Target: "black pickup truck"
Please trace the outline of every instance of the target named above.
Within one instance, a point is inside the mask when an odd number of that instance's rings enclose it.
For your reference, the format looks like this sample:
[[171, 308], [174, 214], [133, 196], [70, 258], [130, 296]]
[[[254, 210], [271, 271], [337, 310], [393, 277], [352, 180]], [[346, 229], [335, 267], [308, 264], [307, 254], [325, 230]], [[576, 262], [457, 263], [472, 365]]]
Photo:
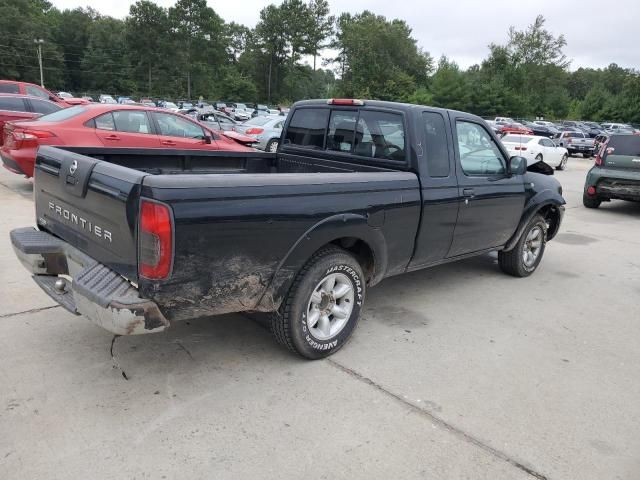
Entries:
[[527, 171], [525, 158], [510, 156], [489, 127], [478, 117], [461, 112], [388, 102], [351, 100], [315, 100], [296, 103], [287, 119], [277, 154], [81, 148], [41, 147], [37, 155], [34, 190], [37, 226], [12, 230], [11, 239], [16, 253], [36, 281], [54, 299], [74, 313], [82, 314], [114, 334], [137, 334], [162, 331], [174, 321], [231, 312], [251, 311], [272, 312], [271, 329], [279, 342], [306, 358], [320, 358], [337, 350], [347, 341], [357, 324], [367, 288], [386, 277], [497, 250], [500, 268], [511, 276], [526, 277], [537, 269], [548, 241], [557, 234], [565, 210], [561, 186], [554, 177]]

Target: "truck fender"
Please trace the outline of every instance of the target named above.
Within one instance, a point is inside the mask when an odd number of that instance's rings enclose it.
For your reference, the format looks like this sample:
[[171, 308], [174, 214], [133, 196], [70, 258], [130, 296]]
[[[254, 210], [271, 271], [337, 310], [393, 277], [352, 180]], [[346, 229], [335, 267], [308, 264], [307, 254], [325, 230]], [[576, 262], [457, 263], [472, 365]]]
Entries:
[[[503, 250], [508, 251], [514, 248], [525, 228], [530, 221], [536, 214], [550, 205], [554, 207], [558, 210], [561, 220], [564, 210], [565, 201], [561, 195], [551, 190], [543, 190], [529, 199], [525, 206], [521, 219], [515, 232], [505, 245]], [[556, 228], [548, 232], [548, 240], [552, 239], [558, 231], [557, 225]]]
[[373, 269], [369, 284], [374, 284], [380, 281], [384, 275], [387, 265], [387, 249], [385, 239], [380, 229], [369, 225], [367, 216], [358, 214], [349, 213], [330, 216], [316, 223], [299, 237], [279, 263], [266, 290], [258, 304], [257, 309], [261, 311], [272, 311], [277, 310], [283, 298], [290, 288], [297, 273], [314, 253], [324, 246], [339, 239], [348, 237], [360, 240], [367, 244], [373, 253], [374, 263]]

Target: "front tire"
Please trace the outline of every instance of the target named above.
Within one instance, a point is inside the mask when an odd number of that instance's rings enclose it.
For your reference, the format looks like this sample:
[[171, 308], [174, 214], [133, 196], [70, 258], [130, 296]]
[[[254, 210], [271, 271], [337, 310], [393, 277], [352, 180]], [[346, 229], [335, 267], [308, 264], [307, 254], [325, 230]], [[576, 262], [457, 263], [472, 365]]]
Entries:
[[272, 314], [271, 329], [277, 341], [293, 352], [308, 359], [318, 359], [326, 357], [338, 350], [348, 341], [358, 322], [365, 295], [365, 279], [360, 265], [349, 252], [334, 246], [320, 249], [305, 265], [297, 275], [278, 312]]
[[565, 170], [568, 160], [568, 155], [566, 154], [564, 154], [561, 160], [561, 161], [557, 167], [557, 171], [558, 169], [560, 171]]
[[535, 215], [529, 222], [523, 231], [520, 238], [513, 249], [506, 251], [502, 251], [498, 252], [498, 259], [499, 265], [503, 272], [516, 277], [526, 277], [532, 274], [537, 268], [543, 256], [547, 239], [547, 224], [544, 218], [540, 215]]

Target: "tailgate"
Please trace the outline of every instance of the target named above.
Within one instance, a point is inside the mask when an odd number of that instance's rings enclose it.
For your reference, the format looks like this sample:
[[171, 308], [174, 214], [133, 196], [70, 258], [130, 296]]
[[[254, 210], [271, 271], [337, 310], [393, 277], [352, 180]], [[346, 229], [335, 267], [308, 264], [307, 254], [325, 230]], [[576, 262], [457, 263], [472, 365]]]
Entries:
[[38, 227], [53, 234], [94, 259], [131, 280], [137, 280], [137, 245], [136, 222], [139, 205], [140, 189], [145, 173], [52, 147], [42, 146], [38, 151], [34, 175], [34, 194]]

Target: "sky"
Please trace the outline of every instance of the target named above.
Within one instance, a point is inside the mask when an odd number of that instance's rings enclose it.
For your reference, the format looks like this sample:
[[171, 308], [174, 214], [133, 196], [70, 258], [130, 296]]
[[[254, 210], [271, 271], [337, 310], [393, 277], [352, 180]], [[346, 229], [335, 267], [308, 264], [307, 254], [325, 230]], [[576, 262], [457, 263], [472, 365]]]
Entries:
[[[419, 46], [436, 58], [444, 54], [464, 68], [480, 62], [487, 56], [489, 43], [506, 43], [508, 30], [512, 25], [521, 31], [533, 22], [537, 14], [542, 14], [547, 20], [546, 27], [555, 35], [564, 34], [567, 41], [565, 52], [572, 61], [571, 68], [588, 67], [601, 68], [615, 62], [621, 67], [640, 69], [640, 50], [637, 46], [638, 25], [640, 21], [640, 0], [617, 0], [614, 8], [608, 8], [606, 2], [590, 0], [577, 1], [573, 0], [453, 0], [449, 1], [417, 0], [329, 0], [332, 15], [344, 12], [357, 13], [367, 9], [390, 19], [397, 18], [407, 21]], [[233, 21], [252, 27], [258, 22], [260, 10], [270, 3], [281, 3], [280, 0], [207, 0], [208, 4], [227, 22]], [[60, 9], [90, 6], [103, 14], [121, 18], [126, 16], [133, 1], [125, 0], [96, 1], [92, 0], [49, 0]], [[168, 7], [174, 4], [175, 0], [155, 0], [157, 4]]]

